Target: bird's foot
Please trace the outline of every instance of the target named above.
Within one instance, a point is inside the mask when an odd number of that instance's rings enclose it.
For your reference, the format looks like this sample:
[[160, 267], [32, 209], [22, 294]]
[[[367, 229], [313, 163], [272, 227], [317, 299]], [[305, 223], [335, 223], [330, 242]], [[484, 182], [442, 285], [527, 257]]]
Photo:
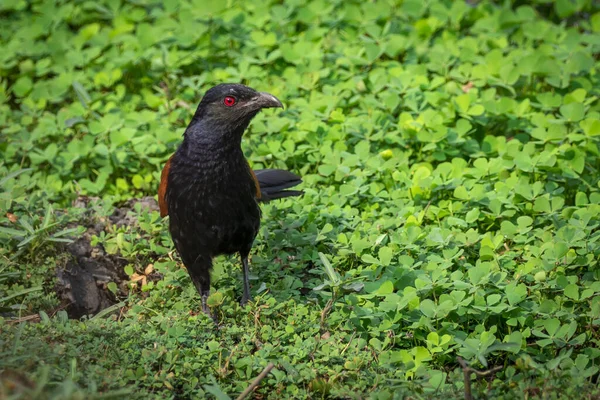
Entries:
[[215, 313], [214, 315], [208, 308], [203, 308], [202, 310], [204, 314], [210, 318], [216, 324], [214, 325], [219, 325], [219, 321]]
[[243, 308], [244, 307], [248, 304], [246, 303], [253, 301], [253, 299], [251, 295], [248, 295], [244, 294], [241, 299], [240, 304]]
[[207, 301], [208, 295], [204, 294], [206, 295], [202, 295], [202, 312], [204, 313], [213, 320], [214, 323], [218, 325], [218, 321], [216, 317], [210, 310], [207, 304]]

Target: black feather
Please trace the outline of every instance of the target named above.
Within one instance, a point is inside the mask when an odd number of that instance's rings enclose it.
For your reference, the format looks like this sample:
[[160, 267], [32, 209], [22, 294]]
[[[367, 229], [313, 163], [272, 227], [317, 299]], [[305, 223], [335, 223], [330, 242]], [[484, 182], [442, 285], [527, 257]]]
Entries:
[[254, 171], [260, 187], [261, 193], [261, 201], [266, 202], [276, 199], [301, 195], [304, 191], [292, 190], [284, 190], [298, 185], [303, 182], [300, 177], [288, 171], [279, 169], [264, 169]]
[[[236, 84], [224, 84], [210, 89], [200, 103], [193, 119], [186, 130], [183, 142], [170, 160], [166, 179], [165, 200], [169, 217], [169, 229], [175, 245], [202, 299], [202, 310], [209, 314], [207, 300], [210, 288], [210, 273], [213, 257], [222, 254], [239, 253], [242, 262], [244, 286], [242, 304], [251, 299], [249, 284], [248, 255], [259, 229], [261, 212], [257, 200], [256, 183], [241, 148], [241, 139], [244, 131], [254, 116], [263, 108], [282, 107], [282, 103], [271, 94], [258, 92], [245, 86]], [[261, 170], [256, 173], [260, 189], [265, 201], [299, 194], [300, 192], [283, 190], [301, 183], [301, 179], [292, 173], [279, 170]], [[225, 96], [234, 98], [234, 104], [228, 107], [224, 102]]]

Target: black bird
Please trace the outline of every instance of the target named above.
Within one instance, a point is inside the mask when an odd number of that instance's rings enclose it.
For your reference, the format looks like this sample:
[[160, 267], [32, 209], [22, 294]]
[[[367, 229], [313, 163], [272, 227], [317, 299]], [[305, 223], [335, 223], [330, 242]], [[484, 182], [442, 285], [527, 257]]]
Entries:
[[248, 256], [259, 229], [261, 213], [258, 202], [303, 194], [300, 190], [284, 190], [302, 183], [301, 178], [290, 172], [282, 170], [262, 170], [252, 171], [241, 149], [242, 136], [252, 119], [263, 108], [283, 107], [282, 103], [273, 95], [255, 90], [240, 84], [219, 84], [206, 92], [184, 134], [183, 142], [167, 162], [162, 171], [158, 197], [161, 216], [169, 215], [169, 229], [176, 248], [202, 300], [202, 310], [210, 315], [207, 303], [210, 286], [210, 274], [213, 257], [223, 254], [239, 253], [243, 268], [243, 295], [241, 303], [245, 304], [251, 299], [248, 276]]

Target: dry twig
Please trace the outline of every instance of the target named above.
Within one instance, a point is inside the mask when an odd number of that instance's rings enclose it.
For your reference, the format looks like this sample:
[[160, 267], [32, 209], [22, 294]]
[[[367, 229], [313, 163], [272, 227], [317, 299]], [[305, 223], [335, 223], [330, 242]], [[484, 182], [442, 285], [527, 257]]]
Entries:
[[333, 305], [333, 299], [330, 299], [327, 303], [324, 309], [323, 309], [321, 313], [321, 317], [320, 322], [321, 328], [322, 330], [325, 324], [325, 320], [327, 316], [331, 310]]
[[236, 400], [242, 400], [248, 396], [260, 383], [269, 373], [272, 369], [273, 369], [274, 365], [273, 363], [269, 363], [263, 370], [245, 390], [238, 396]]
[[471, 383], [470, 374], [475, 373], [478, 377], [482, 377], [490, 375], [501, 370], [504, 366], [497, 366], [491, 369], [484, 371], [479, 371], [470, 367], [461, 357], [457, 357], [457, 361], [461, 366], [463, 370], [464, 380], [464, 390], [465, 394], [464, 396], [465, 400], [472, 400]]

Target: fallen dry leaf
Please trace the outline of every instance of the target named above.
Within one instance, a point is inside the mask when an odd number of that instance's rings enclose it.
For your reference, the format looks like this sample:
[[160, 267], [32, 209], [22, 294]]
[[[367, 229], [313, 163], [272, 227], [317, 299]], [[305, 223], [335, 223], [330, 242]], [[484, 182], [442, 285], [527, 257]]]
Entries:
[[462, 86], [462, 88], [463, 92], [468, 93], [474, 86], [474, 85], [470, 80], [468, 83]]

